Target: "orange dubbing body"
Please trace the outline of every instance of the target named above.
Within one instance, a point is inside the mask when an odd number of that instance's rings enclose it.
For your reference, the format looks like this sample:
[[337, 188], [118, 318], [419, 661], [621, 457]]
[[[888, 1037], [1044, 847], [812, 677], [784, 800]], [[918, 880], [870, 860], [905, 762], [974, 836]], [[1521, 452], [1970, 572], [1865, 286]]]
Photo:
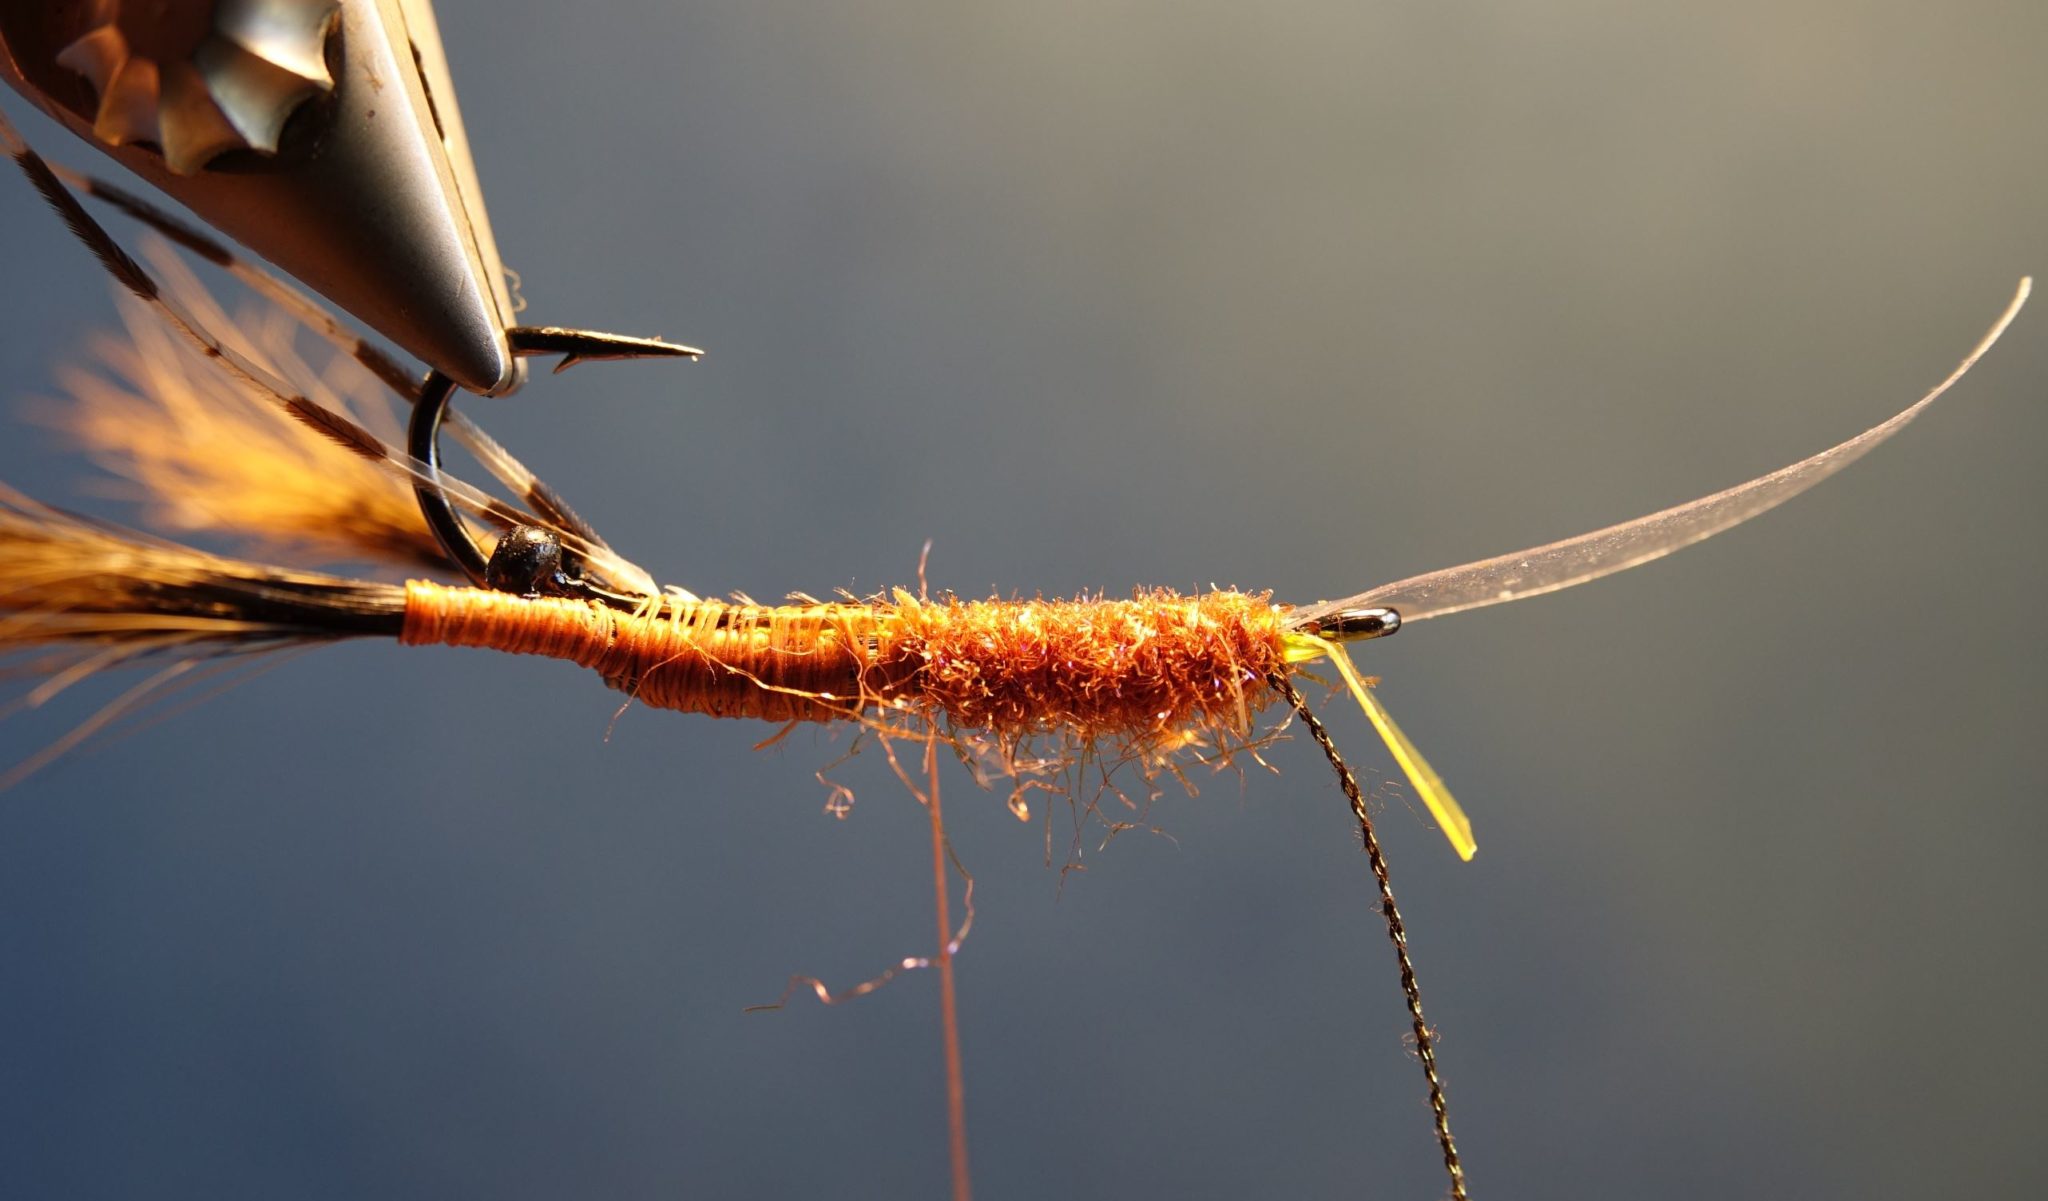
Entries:
[[1225, 591], [1186, 596], [1166, 591], [1143, 592], [1127, 600], [923, 601], [901, 592], [888, 602], [776, 606], [668, 600], [654, 615], [640, 616], [581, 601], [519, 598], [502, 593], [411, 580], [407, 585], [402, 643], [480, 647], [563, 659], [594, 669], [611, 685], [654, 707], [779, 722], [849, 718], [871, 707], [902, 710], [960, 729], [984, 730], [1007, 737], [1054, 731], [1143, 742], [1195, 725], [1243, 732], [1271, 696], [1267, 678], [1286, 669], [1282, 615], [1265, 596]]

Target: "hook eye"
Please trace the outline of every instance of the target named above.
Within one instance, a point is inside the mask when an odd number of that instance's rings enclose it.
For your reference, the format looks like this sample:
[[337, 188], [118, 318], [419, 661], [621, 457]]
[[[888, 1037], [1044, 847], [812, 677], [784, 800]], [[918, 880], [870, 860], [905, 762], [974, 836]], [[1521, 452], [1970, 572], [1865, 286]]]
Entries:
[[1318, 619], [1310, 631], [1324, 638], [1340, 642], [1356, 641], [1386, 636], [1397, 632], [1401, 625], [1401, 616], [1395, 609], [1379, 607], [1366, 607], [1341, 610]]
[[[425, 468], [427, 478], [415, 481], [415, 491], [422, 516], [446, 555], [479, 588], [497, 588], [502, 573], [492, 572], [492, 557], [479, 546], [447, 495], [442, 479], [439, 435], [459, 385], [436, 369], [427, 375], [408, 424], [408, 454]], [[506, 332], [514, 355], [562, 354], [556, 374], [582, 361], [666, 357], [698, 358], [702, 351], [653, 339], [553, 327], [513, 327]], [[599, 600], [615, 606], [633, 607], [638, 599], [606, 590], [562, 571], [550, 592]]]

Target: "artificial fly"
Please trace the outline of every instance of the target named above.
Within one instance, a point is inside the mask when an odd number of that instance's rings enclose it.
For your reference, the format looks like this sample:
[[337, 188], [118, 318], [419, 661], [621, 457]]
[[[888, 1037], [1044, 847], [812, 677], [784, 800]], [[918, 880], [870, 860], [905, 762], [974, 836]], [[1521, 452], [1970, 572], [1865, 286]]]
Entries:
[[[1725, 491], [1573, 538], [1402, 580], [1335, 601], [1293, 606], [1259, 593], [1143, 591], [1121, 599], [972, 601], [912, 592], [773, 605], [705, 600], [654, 584], [495, 443], [450, 408], [456, 385], [436, 372], [421, 386], [382, 359], [367, 364], [414, 407], [404, 450], [286, 385], [254, 355], [226, 345], [96, 224], [58, 175], [3, 123], [0, 143], [121, 284], [234, 377], [244, 397], [286, 433], [280, 442], [351, 465], [353, 484], [322, 502], [271, 503], [280, 482], [323, 470], [306, 466], [242, 473], [224, 529], [318, 542], [348, 528], [351, 551], [408, 566], [454, 567], [466, 582], [374, 582], [214, 555], [0, 493], [0, 653], [44, 681], [26, 700], [38, 704], [98, 670], [156, 661], [169, 665], [115, 705], [126, 705], [191, 663], [364, 636], [559, 658], [596, 671], [608, 685], [651, 707], [782, 724], [853, 721], [906, 737], [985, 738], [1014, 776], [1040, 741], [1161, 769], [1186, 747], [1212, 748], [1219, 759], [1251, 746], [1262, 712], [1279, 703], [1301, 719], [1334, 768], [1363, 832], [1400, 968], [1454, 1197], [1466, 1194], [1405, 937], [1362, 791], [1294, 681], [1325, 661], [1368, 718], [1458, 856], [1470, 860], [1477, 848], [1469, 818], [1352, 661], [1349, 644], [1390, 635], [1412, 622], [1560, 590], [1648, 562], [1748, 520], [1821, 482], [1899, 431], [1957, 382], [2003, 333], [2028, 298], [2028, 280], [1958, 367], [1915, 404], [1842, 444]], [[190, 507], [219, 475], [134, 415], [80, 428], [173, 507]], [[590, 357], [695, 354], [665, 343], [548, 329], [513, 330], [515, 352]], [[438, 437], [447, 427], [522, 499], [514, 506], [452, 481], [440, 466]], [[272, 279], [262, 289], [332, 341], [353, 340], [295, 291]], [[190, 245], [206, 237], [125, 196], [114, 202]], [[24, 768], [36, 767], [110, 716], [105, 713]], [[158, 354], [143, 353], [132, 373], [160, 371]], [[206, 244], [207, 258], [233, 264], [226, 249]]]

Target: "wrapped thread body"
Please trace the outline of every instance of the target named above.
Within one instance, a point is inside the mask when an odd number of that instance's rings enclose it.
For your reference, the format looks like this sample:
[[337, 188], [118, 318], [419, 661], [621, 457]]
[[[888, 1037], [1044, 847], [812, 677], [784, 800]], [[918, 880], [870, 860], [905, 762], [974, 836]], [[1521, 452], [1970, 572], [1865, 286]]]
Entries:
[[715, 602], [665, 603], [656, 615], [638, 616], [579, 601], [536, 599], [412, 580], [406, 585], [403, 643], [471, 646], [568, 660], [596, 671], [612, 686], [653, 707], [777, 722], [836, 720], [873, 708], [904, 710], [956, 727], [1015, 737], [1062, 729], [1086, 739], [1105, 736], [1144, 741], [1192, 726], [1243, 730], [1271, 698], [1267, 678], [1286, 667], [1282, 615], [1266, 597], [1226, 591], [1187, 596], [1165, 591], [1141, 593], [1126, 601], [922, 601], [899, 591], [890, 603], [763, 606]]

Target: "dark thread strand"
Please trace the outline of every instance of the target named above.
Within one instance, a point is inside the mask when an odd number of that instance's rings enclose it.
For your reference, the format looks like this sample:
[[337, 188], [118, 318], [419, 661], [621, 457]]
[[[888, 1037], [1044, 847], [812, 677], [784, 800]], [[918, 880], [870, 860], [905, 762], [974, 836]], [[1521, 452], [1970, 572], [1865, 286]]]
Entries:
[[1388, 934], [1395, 951], [1401, 981], [1416, 1041], [1416, 1051], [1426, 1078], [1436, 1134], [1450, 1181], [1452, 1201], [1468, 1201], [1464, 1172], [1448, 1120], [1447, 1100], [1437, 1067], [1436, 1040], [1424, 1017], [1417, 978], [1409, 955], [1405, 925], [1396, 904], [1387, 867], [1359, 783], [1323, 725], [1285, 674], [1276, 671], [1270, 678], [1273, 687], [1299, 715], [1335, 771], [1342, 790], [1359, 825], [1363, 843], [1377, 885]]

